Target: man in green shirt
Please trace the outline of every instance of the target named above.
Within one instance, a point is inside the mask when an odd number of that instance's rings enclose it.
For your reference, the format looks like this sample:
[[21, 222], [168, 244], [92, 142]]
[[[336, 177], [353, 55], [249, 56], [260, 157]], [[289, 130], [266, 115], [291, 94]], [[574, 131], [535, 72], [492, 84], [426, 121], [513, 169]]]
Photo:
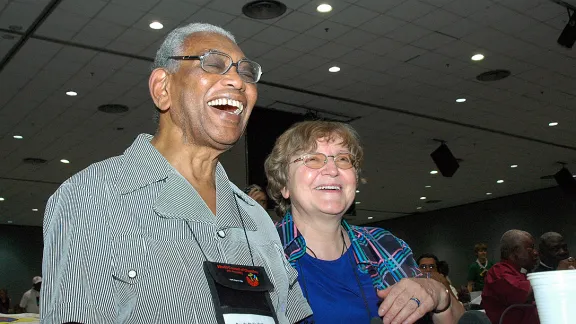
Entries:
[[469, 292], [478, 291], [482, 291], [484, 286], [484, 282], [485, 276], [490, 268], [493, 266], [493, 262], [487, 260], [487, 245], [484, 243], [479, 243], [475, 245], [474, 250], [477, 257], [476, 261], [469, 266], [468, 275], [467, 279], [468, 283], [467, 287]]

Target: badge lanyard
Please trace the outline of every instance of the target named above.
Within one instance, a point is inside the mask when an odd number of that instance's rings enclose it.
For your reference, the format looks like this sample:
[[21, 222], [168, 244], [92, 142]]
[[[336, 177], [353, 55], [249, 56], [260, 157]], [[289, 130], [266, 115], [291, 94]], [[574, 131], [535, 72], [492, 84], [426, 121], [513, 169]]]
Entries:
[[[252, 266], [255, 266], [253, 255], [251, 248], [251, 246], [247, 236], [247, 233], [244, 221], [238, 204], [235, 198], [234, 199], [235, 204], [238, 214], [238, 216], [240, 219], [246, 242], [249, 250]], [[191, 232], [195, 242], [196, 242], [201, 252], [204, 257], [205, 261], [209, 261], [209, 260], [202, 247], [202, 246], [196, 236], [189, 223], [187, 221], [186, 223]]]
[[235, 206], [240, 219], [250, 256], [252, 266], [237, 264], [210, 262], [200, 242], [188, 222], [186, 223], [204, 258], [203, 268], [213, 302], [217, 324], [259, 323], [264, 324], [278, 324], [279, 322], [270, 297], [270, 293], [274, 288], [264, 268], [260, 266], [255, 266], [254, 258], [244, 221], [238, 203], [234, 197]]

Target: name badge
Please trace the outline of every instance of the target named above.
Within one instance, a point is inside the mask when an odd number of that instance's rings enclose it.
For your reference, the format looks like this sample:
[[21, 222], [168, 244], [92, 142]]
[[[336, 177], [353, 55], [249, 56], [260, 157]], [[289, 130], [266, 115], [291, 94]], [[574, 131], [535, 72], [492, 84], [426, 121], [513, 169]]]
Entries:
[[270, 291], [274, 288], [263, 267], [220, 263], [205, 261], [203, 265], [205, 274], [209, 285], [215, 309], [218, 324], [279, 324], [278, 320], [270, 298]]

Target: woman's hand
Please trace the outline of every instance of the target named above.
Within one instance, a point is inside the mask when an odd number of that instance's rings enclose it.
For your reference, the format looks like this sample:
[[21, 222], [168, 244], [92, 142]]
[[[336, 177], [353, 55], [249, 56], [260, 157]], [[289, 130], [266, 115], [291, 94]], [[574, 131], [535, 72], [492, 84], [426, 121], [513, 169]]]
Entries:
[[379, 307], [379, 315], [383, 317], [383, 322], [397, 324], [397, 323], [410, 324], [415, 322], [429, 312], [437, 309], [440, 310], [444, 309], [449, 305], [451, 296], [447, 291], [443, 284], [433, 279], [423, 278], [404, 278], [399, 282], [388, 288], [377, 292], [378, 296], [384, 300]]

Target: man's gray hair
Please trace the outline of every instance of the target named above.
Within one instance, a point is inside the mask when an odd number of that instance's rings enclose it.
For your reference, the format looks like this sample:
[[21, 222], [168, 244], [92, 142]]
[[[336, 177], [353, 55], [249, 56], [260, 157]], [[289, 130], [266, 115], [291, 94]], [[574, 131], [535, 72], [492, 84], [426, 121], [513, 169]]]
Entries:
[[[158, 50], [154, 61], [151, 67], [151, 71], [157, 68], [164, 68], [170, 73], [175, 73], [178, 69], [181, 61], [168, 58], [171, 56], [188, 55], [183, 53], [184, 47], [184, 43], [188, 37], [196, 33], [215, 33], [226, 37], [236, 44], [235, 37], [228, 31], [218, 26], [205, 23], [189, 23], [191, 24], [176, 28], [168, 34]], [[155, 124], [159, 125], [159, 116], [160, 112], [156, 106], [152, 118]]]
[[516, 250], [522, 246], [523, 239], [527, 237], [531, 237], [531, 234], [525, 231], [514, 229], [508, 231], [504, 233], [500, 241], [501, 260], [507, 260], [513, 255]]
[[158, 50], [154, 62], [152, 66], [152, 70], [158, 68], [165, 68], [168, 72], [173, 73], [177, 71], [179, 67], [180, 61], [169, 59], [170, 56], [189, 55], [194, 55], [189, 53], [182, 53], [184, 49], [184, 43], [188, 37], [196, 33], [214, 33], [219, 34], [228, 38], [233, 42], [236, 43], [234, 36], [228, 31], [218, 26], [205, 23], [190, 23], [190, 24], [177, 28], [170, 32], [166, 37], [160, 48]]

